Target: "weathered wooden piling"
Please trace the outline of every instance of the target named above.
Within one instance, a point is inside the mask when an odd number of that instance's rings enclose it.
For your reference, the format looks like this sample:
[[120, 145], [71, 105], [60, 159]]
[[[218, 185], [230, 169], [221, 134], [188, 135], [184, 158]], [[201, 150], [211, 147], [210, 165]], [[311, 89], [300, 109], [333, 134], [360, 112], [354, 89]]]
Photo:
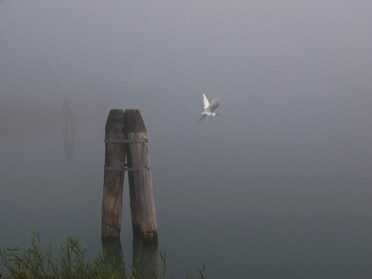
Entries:
[[154, 198], [153, 190], [151, 169], [146, 128], [139, 110], [131, 109], [127, 109], [124, 114], [125, 124], [126, 145], [127, 159], [127, 166], [129, 182], [130, 200], [132, 224], [134, 234], [138, 234], [144, 238], [144, 239], [157, 241], [157, 217]]
[[104, 182], [103, 191], [102, 214], [102, 230], [101, 234], [102, 240], [118, 240], [120, 236], [122, 213], [123, 190], [125, 166], [125, 143], [124, 114], [123, 110], [111, 110], [108, 117], [105, 128], [105, 159]]

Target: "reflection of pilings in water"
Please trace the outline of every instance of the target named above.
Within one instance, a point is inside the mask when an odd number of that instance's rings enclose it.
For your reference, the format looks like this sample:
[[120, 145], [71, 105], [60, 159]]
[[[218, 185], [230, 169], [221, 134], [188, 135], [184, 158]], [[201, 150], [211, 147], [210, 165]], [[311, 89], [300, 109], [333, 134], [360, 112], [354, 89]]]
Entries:
[[67, 101], [65, 101], [63, 105], [63, 129], [62, 127], [64, 145], [65, 157], [67, 158], [71, 158], [74, 152], [75, 136], [75, 125], [73, 117], [72, 112], [71, 102]]
[[158, 241], [157, 237], [150, 239], [145, 238], [139, 234], [133, 233], [133, 255], [132, 264], [135, 271], [141, 273], [140, 275], [143, 275], [144, 278], [158, 278], [160, 274], [159, 273], [158, 250]]
[[124, 278], [125, 272], [125, 264], [124, 257], [120, 240], [106, 240], [102, 239], [102, 251], [104, 256], [112, 265], [118, 272], [120, 276], [120, 278]]

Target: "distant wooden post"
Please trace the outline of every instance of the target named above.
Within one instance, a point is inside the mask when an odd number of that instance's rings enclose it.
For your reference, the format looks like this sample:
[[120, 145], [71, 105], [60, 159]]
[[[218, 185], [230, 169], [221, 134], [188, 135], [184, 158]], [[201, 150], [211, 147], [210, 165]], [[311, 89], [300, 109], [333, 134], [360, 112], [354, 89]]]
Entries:
[[122, 213], [123, 187], [125, 166], [125, 145], [124, 114], [123, 110], [111, 110], [106, 123], [105, 132], [105, 161], [104, 182], [103, 191], [102, 214], [102, 230], [101, 234], [102, 240], [118, 240], [120, 237]]
[[134, 234], [138, 234], [144, 238], [150, 240], [152, 239], [157, 241], [157, 218], [153, 190], [150, 159], [148, 147], [147, 132], [139, 110], [127, 109], [124, 114], [125, 116], [125, 130], [127, 146], [126, 145], [127, 157], [127, 166], [129, 182], [130, 199], [132, 224]]
[[63, 104], [63, 139], [64, 145], [65, 157], [70, 159], [72, 156], [74, 152], [75, 130], [75, 125], [72, 112], [71, 103], [72, 102], [66, 101]]

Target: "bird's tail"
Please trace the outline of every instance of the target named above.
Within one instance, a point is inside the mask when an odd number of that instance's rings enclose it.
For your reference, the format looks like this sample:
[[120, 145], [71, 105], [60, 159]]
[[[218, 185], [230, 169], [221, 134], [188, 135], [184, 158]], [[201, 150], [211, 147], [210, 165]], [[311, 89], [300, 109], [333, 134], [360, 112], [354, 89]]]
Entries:
[[199, 119], [200, 124], [202, 122], [203, 122], [206, 117], [207, 116], [203, 114]]

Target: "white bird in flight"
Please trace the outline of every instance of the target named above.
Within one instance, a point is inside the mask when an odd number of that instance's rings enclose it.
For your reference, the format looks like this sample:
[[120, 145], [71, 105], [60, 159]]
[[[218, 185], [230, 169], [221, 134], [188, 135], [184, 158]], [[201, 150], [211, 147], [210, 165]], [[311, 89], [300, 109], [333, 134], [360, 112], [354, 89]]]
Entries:
[[201, 112], [201, 117], [198, 122], [202, 122], [205, 118], [209, 116], [214, 117], [218, 115], [216, 114], [218, 113], [214, 112], [220, 104], [220, 101], [215, 99], [213, 99], [210, 103], [208, 100], [205, 94], [203, 92], [203, 100], [204, 110], [205, 111]]

